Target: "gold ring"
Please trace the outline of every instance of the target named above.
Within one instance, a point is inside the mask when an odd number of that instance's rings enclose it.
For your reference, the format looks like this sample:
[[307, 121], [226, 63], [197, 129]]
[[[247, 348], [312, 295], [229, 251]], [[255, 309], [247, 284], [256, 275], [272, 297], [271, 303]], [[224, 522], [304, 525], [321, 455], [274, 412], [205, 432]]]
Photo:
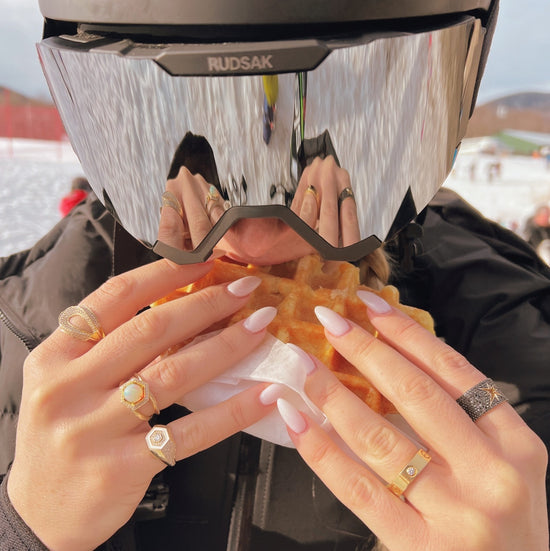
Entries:
[[205, 202], [205, 210], [208, 206], [209, 201], [216, 201], [219, 199], [220, 195], [218, 191], [215, 186], [211, 185], [210, 184], [208, 194], [206, 195]]
[[167, 465], [172, 466], [176, 465], [176, 447], [170, 429], [164, 425], [154, 425], [145, 437], [147, 446], [153, 455]]
[[306, 193], [310, 193], [315, 199], [317, 203], [319, 202], [319, 198], [318, 193], [316, 189], [313, 185], [308, 185], [307, 190], [306, 188]]
[[345, 199], [350, 198], [351, 198], [355, 199], [354, 194], [354, 193], [351, 187], [345, 187], [340, 193], [338, 197], [338, 205], [340, 209], [341, 205]]
[[386, 487], [395, 495], [403, 499], [403, 494], [411, 483], [413, 482], [431, 460], [431, 456], [427, 452], [420, 448], [413, 457], [398, 474]]
[[121, 402], [127, 407], [142, 421], [149, 421], [153, 414], [147, 417], [137, 410], [149, 402], [152, 404], [154, 410], [154, 414], [160, 414], [156, 400], [150, 392], [148, 383], [142, 379], [142, 378], [139, 374], [135, 374], [133, 377], [119, 386], [120, 396]]
[[184, 215], [183, 209], [181, 204], [173, 193], [169, 191], [165, 191], [162, 195], [162, 204], [161, 208], [164, 207], [169, 207], [174, 209], [182, 219]]
[[[84, 306], [70, 306], [60, 313], [58, 321], [61, 331], [79, 340], [97, 342], [104, 338], [105, 334], [92, 310]], [[81, 318], [88, 326], [88, 330], [82, 329], [74, 325], [71, 321], [75, 317]]]

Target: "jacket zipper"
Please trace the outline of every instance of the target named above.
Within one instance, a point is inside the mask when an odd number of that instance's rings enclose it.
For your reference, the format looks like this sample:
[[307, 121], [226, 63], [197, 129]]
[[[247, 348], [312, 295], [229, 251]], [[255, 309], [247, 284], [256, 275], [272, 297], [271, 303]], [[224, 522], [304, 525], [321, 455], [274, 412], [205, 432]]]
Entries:
[[0, 312], [0, 319], [6, 326], [25, 346], [30, 353], [37, 345], [36, 340], [21, 332], [5, 314], [1, 309]]

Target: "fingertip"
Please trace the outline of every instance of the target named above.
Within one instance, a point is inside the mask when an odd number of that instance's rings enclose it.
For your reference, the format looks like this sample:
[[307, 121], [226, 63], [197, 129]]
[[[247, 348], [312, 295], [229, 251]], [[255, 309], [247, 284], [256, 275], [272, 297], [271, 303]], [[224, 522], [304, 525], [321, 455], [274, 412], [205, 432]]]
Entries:
[[306, 420], [297, 408], [296, 408], [289, 402], [282, 398], [277, 399], [277, 408], [284, 422], [291, 431], [297, 434], [305, 432], [308, 426]]

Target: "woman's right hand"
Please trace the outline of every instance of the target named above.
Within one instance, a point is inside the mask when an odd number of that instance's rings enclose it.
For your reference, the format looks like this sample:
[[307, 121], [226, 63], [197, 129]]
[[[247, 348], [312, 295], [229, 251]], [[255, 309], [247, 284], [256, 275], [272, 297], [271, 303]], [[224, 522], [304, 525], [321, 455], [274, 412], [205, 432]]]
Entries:
[[[99, 342], [81, 341], [58, 329], [29, 355], [24, 367], [24, 380], [14, 460], [8, 479], [8, 494], [17, 512], [47, 547], [56, 551], [93, 549], [106, 540], [130, 518], [143, 496], [153, 476], [164, 468], [164, 464], [148, 450], [145, 439], [150, 426], [122, 403], [119, 385], [138, 373], [147, 383], [161, 410], [230, 367], [251, 352], [264, 339], [265, 329], [275, 313], [271, 308], [259, 310], [243, 322], [233, 325], [217, 335], [161, 360], [158, 356], [172, 346], [192, 337], [241, 308], [259, 280], [248, 277], [231, 284], [211, 287], [151, 309], [140, 310], [178, 287], [191, 283], [208, 272], [209, 264], [181, 266], [163, 260], [112, 278], [81, 302], [96, 315], [106, 335]], [[176, 446], [176, 459], [181, 460], [214, 444], [254, 423], [272, 410], [273, 390], [263, 393], [264, 386], [258, 385], [216, 406], [188, 415], [169, 424]], [[145, 416], [153, 414], [153, 405], [149, 403], [138, 410]]]

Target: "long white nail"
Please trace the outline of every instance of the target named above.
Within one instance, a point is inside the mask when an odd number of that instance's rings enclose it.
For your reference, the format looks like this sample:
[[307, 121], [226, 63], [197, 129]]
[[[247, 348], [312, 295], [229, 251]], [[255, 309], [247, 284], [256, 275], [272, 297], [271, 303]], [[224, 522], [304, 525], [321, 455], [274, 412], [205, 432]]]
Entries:
[[277, 383], [273, 383], [268, 386], [260, 393], [259, 398], [260, 402], [264, 405], [270, 405], [276, 402], [280, 398], [284, 391], [284, 386]]
[[351, 329], [351, 325], [341, 316], [332, 310], [322, 306], [317, 306], [314, 310], [319, 321], [331, 334], [337, 337], [343, 336], [346, 333]]
[[305, 431], [307, 427], [307, 424], [304, 418], [296, 408], [286, 400], [280, 397], [277, 401], [277, 407], [283, 420], [286, 424], [294, 433], [299, 434]]
[[261, 283], [261, 279], [257, 277], [253, 276], [247, 276], [230, 283], [227, 287], [228, 292], [237, 297], [242, 298], [252, 293]]
[[303, 367], [304, 367], [307, 375], [311, 374], [316, 368], [316, 366], [314, 362], [310, 356], [304, 350], [297, 346], [292, 343], [287, 343], [288, 348], [289, 347], [301, 358]]
[[358, 297], [373, 313], [382, 314], [390, 312], [392, 308], [386, 301], [379, 296], [369, 291], [360, 290], [356, 292]]
[[258, 310], [252, 314], [244, 321], [243, 325], [249, 332], [253, 333], [257, 333], [261, 331], [267, 327], [275, 317], [277, 313], [277, 308], [269, 306]]

